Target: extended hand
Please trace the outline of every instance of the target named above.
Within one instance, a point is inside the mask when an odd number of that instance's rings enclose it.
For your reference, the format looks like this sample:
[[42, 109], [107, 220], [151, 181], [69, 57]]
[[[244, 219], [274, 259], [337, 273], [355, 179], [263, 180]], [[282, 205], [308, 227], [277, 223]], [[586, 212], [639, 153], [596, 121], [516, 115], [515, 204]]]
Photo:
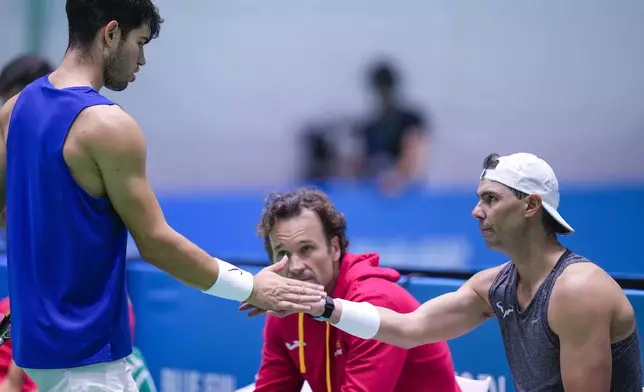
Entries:
[[310, 311], [313, 305], [320, 303], [326, 296], [323, 286], [306, 282], [285, 278], [278, 274], [285, 268], [287, 260], [286, 255], [281, 261], [264, 269], [254, 276], [254, 285], [252, 294], [244, 304], [249, 305], [259, 310], [294, 313]]

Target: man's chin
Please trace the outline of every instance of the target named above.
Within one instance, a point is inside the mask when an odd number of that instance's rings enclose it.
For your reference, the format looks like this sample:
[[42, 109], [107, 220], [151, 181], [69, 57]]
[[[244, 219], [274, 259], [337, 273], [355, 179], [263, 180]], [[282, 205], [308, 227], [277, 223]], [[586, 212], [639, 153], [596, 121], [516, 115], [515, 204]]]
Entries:
[[125, 82], [123, 83], [119, 83], [118, 85], [114, 84], [106, 84], [105, 86], [108, 90], [118, 92], [125, 90], [128, 86], [129, 82]]

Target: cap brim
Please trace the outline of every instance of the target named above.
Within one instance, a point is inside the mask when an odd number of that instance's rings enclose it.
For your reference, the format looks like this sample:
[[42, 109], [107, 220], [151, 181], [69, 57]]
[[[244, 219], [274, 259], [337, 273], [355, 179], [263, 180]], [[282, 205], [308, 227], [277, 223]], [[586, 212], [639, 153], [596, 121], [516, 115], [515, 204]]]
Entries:
[[543, 207], [552, 217], [556, 221], [565, 229], [568, 231], [560, 234], [570, 234], [574, 233], [574, 229], [567, 223], [555, 208], [546, 203], [541, 204]]

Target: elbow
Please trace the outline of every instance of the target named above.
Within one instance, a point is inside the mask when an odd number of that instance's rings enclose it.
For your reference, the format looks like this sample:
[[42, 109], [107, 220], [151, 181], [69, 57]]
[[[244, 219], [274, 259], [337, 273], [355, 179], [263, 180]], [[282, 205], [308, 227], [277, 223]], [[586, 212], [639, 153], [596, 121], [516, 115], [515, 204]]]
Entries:
[[407, 350], [412, 349], [425, 344], [431, 343], [433, 342], [423, 340], [421, 336], [410, 334], [409, 334], [405, 336], [405, 337], [400, 343], [400, 348], [407, 349]]
[[168, 246], [172, 244], [172, 237], [169, 233], [173, 230], [168, 226], [167, 229], [163, 227], [140, 234], [132, 233], [132, 236], [139, 252], [141, 258], [154, 265], [156, 265], [162, 261], [163, 255], [167, 253]]
[[406, 322], [402, 323], [402, 330], [400, 335], [402, 339], [400, 342], [400, 347], [406, 349], [412, 349], [427, 344], [436, 342], [436, 340], [430, 338], [422, 321], [415, 313], [411, 313], [410, 316]]

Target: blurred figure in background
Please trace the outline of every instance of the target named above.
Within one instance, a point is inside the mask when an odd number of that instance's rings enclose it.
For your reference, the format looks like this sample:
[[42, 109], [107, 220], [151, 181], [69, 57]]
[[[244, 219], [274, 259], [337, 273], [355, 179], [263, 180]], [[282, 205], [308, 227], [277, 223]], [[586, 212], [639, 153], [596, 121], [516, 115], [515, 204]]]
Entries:
[[358, 135], [363, 142], [363, 154], [360, 171], [362, 177], [373, 178], [377, 179], [383, 190], [395, 193], [411, 182], [421, 179], [425, 174], [425, 163], [431, 127], [427, 122], [422, 113], [409, 107], [402, 99], [400, 88], [400, 79], [398, 71], [394, 66], [386, 62], [378, 62], [373, 65], [368, 74], [369, 85], [374, 95], [375, 105], [373, 112], [358, 129]]
[[5, 102], [18, 93], [25, 87], [33, 81], [53, 71], [53, 67], [45, 60], [37, 56], [30, 54], [24, 54], [15, 58], [6, 64], [0, 73], [0, 101]]

